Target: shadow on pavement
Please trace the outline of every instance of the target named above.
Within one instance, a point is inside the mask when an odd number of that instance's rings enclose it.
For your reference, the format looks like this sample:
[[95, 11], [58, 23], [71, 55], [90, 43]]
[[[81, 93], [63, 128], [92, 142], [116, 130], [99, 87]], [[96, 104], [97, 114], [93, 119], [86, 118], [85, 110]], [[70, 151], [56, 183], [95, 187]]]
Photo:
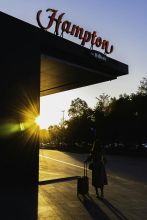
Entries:
[[122, 212], [121, 212], [116, 208], [107, 200], [105, 198], [101, 198], [100, 201], [104, 203], [113, 213], [115, 216], [116, 214], [116, 217], [120, 220], [130, 220], [124, 216]]
[[91, 216], [93, 220], [99, 220], [97, 219], [104, 220], [109, 220], [111, 219], [107, 216], [105, 212], [101, 210], [101, 209], [89, 195], [87, 196], [81, 195], [79, 196], [78, 194], [78, 197], [81, 202], [86, 209], [89, 213]]
[[40, 185], [44, 185], [56, 183], [61, 182], [65, 182], [75, 180], [79, 178], [79, 176], [70, 176], [72, 177], [67, 177], [55, 179], [46, 180], [40, 181], [37, 183]]
[[[79, 199], [87, 210], [91, 216], [93, 220], [101, 219], [102, 220], [110, 220], [109, 216], [105, 213], [93, 199], [90, 195], [83, 196], [81, 195], [77, 197], [79, 198]], [[128, 218], [127, 218], [116, 208], [108, 201], [105, 199], [100, 198], [99, 200], [105, 204], [119, 220], [128, 220]]]

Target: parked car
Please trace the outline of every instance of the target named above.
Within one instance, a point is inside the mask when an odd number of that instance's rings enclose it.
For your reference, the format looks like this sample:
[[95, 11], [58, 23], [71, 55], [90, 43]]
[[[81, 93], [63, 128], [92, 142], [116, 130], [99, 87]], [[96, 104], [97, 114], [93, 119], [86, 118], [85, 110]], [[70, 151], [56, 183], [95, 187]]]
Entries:
[[40, 148], [42, 149], [46, 148], [46, 144], [42, 142], [40, 144]]

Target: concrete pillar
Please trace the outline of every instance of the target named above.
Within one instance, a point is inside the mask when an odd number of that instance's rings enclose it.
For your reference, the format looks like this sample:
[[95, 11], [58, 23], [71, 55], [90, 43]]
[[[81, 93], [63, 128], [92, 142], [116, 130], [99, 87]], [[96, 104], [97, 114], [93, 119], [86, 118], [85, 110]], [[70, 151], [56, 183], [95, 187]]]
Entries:
[[19, 21], [0, 13], [1, 32], [0, 33], [0, 156], [0, 205], [1, 209], [0, 216], [1, 219], [30, 220], [37, 220], [38, 196], [38, 175], [39, 153], [39, 148], [38, 129], [34, 122], [35, 117], [39, 114], [40, 86], [40, 53], [39, 38], [36, 34], [35, 29], [29, 29], [25, 23], [20, 25]]

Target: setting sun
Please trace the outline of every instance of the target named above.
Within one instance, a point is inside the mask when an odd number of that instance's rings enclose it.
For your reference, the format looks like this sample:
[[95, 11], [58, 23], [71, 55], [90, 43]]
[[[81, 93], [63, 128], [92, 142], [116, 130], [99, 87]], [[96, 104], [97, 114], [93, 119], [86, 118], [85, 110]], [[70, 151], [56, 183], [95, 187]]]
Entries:
[[39, 124], [40, 129], [46, 129], [50, 126], [49, 125], [47, 121], [44, 117], [40, 116], [38, 116], [35, 121], [38, 126]]

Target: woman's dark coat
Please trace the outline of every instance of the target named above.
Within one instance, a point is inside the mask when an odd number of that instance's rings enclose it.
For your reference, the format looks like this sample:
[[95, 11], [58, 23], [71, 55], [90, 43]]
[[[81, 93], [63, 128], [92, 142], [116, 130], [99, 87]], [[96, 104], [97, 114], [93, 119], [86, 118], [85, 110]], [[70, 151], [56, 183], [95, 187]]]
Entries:
[[104, 154], [102, 148], [98, 148], [92, 152], [88, 160], [92, 160], [93, 164], [92, 169], [92, 185], [95, 187], [101, 187], [108, 184], [107, 177], [105, 169], [106, 158], [105, 160]]

